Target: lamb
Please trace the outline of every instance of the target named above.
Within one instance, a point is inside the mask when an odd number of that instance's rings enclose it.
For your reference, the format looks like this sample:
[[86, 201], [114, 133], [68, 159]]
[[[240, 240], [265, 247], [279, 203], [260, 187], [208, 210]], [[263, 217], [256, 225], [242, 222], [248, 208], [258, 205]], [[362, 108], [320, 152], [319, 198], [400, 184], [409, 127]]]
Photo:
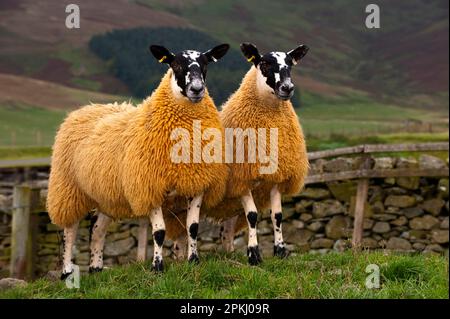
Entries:
[[[286, 53], [282, 52], [271, 52], [260, 56], [257, 47], [249, 43], [242, 43], [241, 48], [244, 55], [253, 65], [244, 78], [239, 88], [224, 105], [220, 115], [225, 131], [229, 128], [253, 129], [262, 128], [276, 128], [278, 133], [278, 157], [271, 159], [277, 162], [278, 167], [273, 174], [261, 174], [261, 162], [257, 161], [253, 164], [249, 161], [229, 164], [230, 174], [225, 199], [218, 205], [212, 209], [206, 209], [203, 215], [216, 221], [224, 221], [221, 237], [226, 250], [233, 250], [233, 242], [235, 230], [239, 230], [248, 225], [249, 233], [247, 254], [251, 265], [258, 265], [262, 260], [259, 251], [256, 230], [258, 210], [271, 208], [271, 217], [274, 228], [274, 255], [282, 258], [288, 255], [283, 239], [282, 230], [282, 211], [281, 198], [282, 194], [296, 194], [302, 189], [309, 165], [303, 133], [297, 116], [289, 99], [292, 97], [294, 89], [290, 74], [291, 67], [296, 64], [304, 57], [308, 50], [308, 46], [302, 45]], [[183, 236], [179, 228], [173, 236], [177, 238], [176, 246], [183, 242]], [[250, 147], [251, 139], [247, 134], [247, 152]], [[238, 146], [232, 145], [235, 152]], [[241, 214], [243, 206], [245, 215]]]
[[[229, 49], [229, 44], [223, 44], [203, 53], [189, 50], [174, 54], [164, 47], [152, 45], [150, 49], [155, 59], [170, 66], [157, 89], [137, 107], [128, 104], [88, 105], [69, 114], [59, 129], [54, 144], [47, 202], [47, 210], [53, 223], [64, 228], [63, 280], [73, 272], [72, 249], [76, 236], [79, 221], [91, 210], [96, 209], [99, 213], [92, 234], [90, 272], [100, 271], [103, 267], [102, 254], [106, 229], [112, 219], [149, 217], [153, 228], [154, 250], [152, 270], [163, 271], [162, 250], [166, 229], [162, 207], [166, 201], [178, 201], [182, 198], [189, 198], [186, 223], [189, 234], [189, 261], [198, 261], [197, 246], [197, 237], [199, 214], [202, 203], [208, 207], [216, 205], [225, 193], [228, 168], [225, 163], [173, 163], [170, 153], [174, 142], [171, 137], [172, 130], [182, 128], [192, 133], [192, 121], [201, 120], [202, 129], [213, 128], [223, 131], [218, 112], [205, 87], [207, 63], [218, 61]], [[207, 141], [201, 141], [203, 147]]]

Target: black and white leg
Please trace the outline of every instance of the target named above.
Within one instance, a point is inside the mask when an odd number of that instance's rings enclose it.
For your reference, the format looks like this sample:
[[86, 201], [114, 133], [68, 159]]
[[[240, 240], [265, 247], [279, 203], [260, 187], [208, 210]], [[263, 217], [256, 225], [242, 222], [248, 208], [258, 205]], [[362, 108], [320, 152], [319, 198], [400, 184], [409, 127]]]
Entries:
[[93, 227], [91, 236], [90, 251], [91, 251], [90, 260], [89, 273], [99, 272], [103, 270], [103, 252], [105, 240], [106, 235], [108, 227], [112, 220], [111, 218], [102, 213], [99, 213], [96, 221]]
[[259, 251], [257, 236], [257, 226], [256, 228], [258, 214], [257, 213], [257, 209], [252, 196], [251, 191], [248, 191], [248, 193], [241, 197], [241, 202], [243, 206], [248, 224], [249, 228], [249, 232], [248, 245], [247, 253], [250, 265], [257, 265], [262, 262], [262, 260]]
[[197, 263], [199, 260], [197, 249], [197, 237], [198, 233], [199, 221], [200, 210], [202, 202], [203, 194], [202, 194], [195, 197], [188, 203], [187, 220], [188, 242], [188, 261]]
[[223, 246], [226, 252], [233, 252], [234, 250], [234, 242], [235, 228], [238, 217], [239, 216], [235, 216], [231, 218], [227, 220], [226, 220], [222, 223], [220, 235], [222, 243]]
[[152, 226], [153, 237], [154, 243], [154, 252], [152, 265], [152, 269], [158, 272], [163, 272], [163, 246], [165, 235], [165, 225], [162, 211], [161, 206], [152, 210], [150, 214], [150, 219]]
[[73, 253], [73, 248], [76, 241], [76, 237], [79, 223], [77, 222], [71, 226], [64, 228], [64, 244], [63, 263], [63, 267], [61, 276], [61, 280], [64, 280], [72, 274], [74, 270], [74, 266], [72, 261]]
[[274, 231], [274, 256], [279, 256], [277, 257], [283, 258], [287, 257], [288, 253], [285, 246], [282, 233], [282, 208], [281, 195], [276, 184], [272, 189], [270, 194], [271, 208], [271, 217], [273, 225]]

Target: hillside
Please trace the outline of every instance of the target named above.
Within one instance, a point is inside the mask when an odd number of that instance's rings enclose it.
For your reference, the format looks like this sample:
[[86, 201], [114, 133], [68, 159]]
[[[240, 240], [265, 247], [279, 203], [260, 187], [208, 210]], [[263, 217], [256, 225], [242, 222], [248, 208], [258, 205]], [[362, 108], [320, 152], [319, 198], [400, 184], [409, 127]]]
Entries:
[[[252, 41], [263, 51], [275, 49], [288, 50], [299, 43], [306, 43], [312, 50], [293, 73], [300, 107], [298, 111], [307, 134], [323, 138], [334, 134], [345, 135], [350, 134], [363, 135], [404, 131], [410, 121], [419, 123], [412, 131], [440, 131], [448, 129], [448, 62], [449, 44], [448, 2], [444, 0], [381, 0], [377, 2], [381, 9], [381, 30], [367, 30], [364, 25], [365, 14], [363, 3], [338, 0], [331, 2], [250, 0], [243, 2], [229, 0], [217, 1], [195, 0], [120, 0], [78, 1], [81, 13], [81, 29], [67, 30], [64, 24], [66, 15], [63, 2], [51, 0], [2, 0], [0, 4], [0, 109], [1, 145], [51, 144], [53, 132], [67, 110], [90, 101], [96, 102], [127, 99], [134, 95], [142, 95], [126, 81], [121, 80], [113, 66], [119, 54], [103, 60], [88, 47], [92, 39], [109, 31], [145, 27], [153, 28], [155, 33], [162, 28], [188, 28], [208, 37], [208, 41], [231, 43], [236, 52], [225, 58], [239, 57], [238, 46], [241, 41]], [[229, 87], [236, 86], [246, 67], [244, 60], [244, 68], [230, 72], [218, 68], [210, 74], [209, 81], [228, 81]], [[140, 92], [148, 93], [152, 91], [160, 74], [140, 75], [141, 87]], [[149, 73], [154, 59], [145, 53], [133, 68]], [[150, 35], [141, 42], [162, 41]], [[141, 78], [152, 78], [149, 83]]]

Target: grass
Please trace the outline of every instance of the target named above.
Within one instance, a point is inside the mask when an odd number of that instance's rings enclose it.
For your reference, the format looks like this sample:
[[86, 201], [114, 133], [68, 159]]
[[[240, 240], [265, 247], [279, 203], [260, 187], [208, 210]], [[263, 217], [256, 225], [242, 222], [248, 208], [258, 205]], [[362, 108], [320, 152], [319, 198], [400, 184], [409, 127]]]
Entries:
[[[98, 274], [82, 276], [79, 289], [68, 289], [63, 282], [51, 282], [45, 279], [40, 279], [24, 287], [0, 292], [0, 298], [364, 298], [449, 298], [448, 259], [442, 256], [417, 254], [408, 255], [378, 252], [366, 252], [354, 253], [349, 251], [344, 253], [331, 253], [323, 255], [304, 254], [292, 256], [285, 260], [266, 258], [260, 267], [248, 266], [244, 256], [240, 254], [215, 254], [203, 255], [200, 265], [192, 265], [184, 262], [180, 263], [168, 262], [164, 274], [154, 274], [149, 269], [149, 263], [138, 263], [125, 266], [117, 266]], [[367, 289], [365, 283], [367, 275], [366, 268], [370, 263], [380, 266], [380, 289]]]
[[43, 146], [41, 147], [0, 147], [0, 159], [4, 160], [19, 159], [37, 158], [42, 157], [47, 157], [51, 156], [51, 146]]
[[56, 131], [65, 116], [67, 112], [63, 110], [54, 110], [41, 108], [17, 103], [11, 104], [6, 104], [0, 105], [0, 145], [12, 147], [21, 146], [47, 146], [52, 145]]

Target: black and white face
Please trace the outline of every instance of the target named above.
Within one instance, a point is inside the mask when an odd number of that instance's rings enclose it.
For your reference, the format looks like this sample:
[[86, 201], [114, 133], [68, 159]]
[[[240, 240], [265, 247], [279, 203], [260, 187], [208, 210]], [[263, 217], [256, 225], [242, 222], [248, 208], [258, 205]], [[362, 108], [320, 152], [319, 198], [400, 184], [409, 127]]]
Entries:
[[301, 45], [294, 49], [288, 52], [270, 52], [263, 55], [260, 55], [257, 48], [253, 44], [247, 43], [243, 43], [241, 46], [241, 50], [248, 61], [254, 63], [254, 64], [258, 71], [257, 78], [257, 84], [259, 89], [265, 91], [274, 95], [281, 100], [288, 100], [293, 96], [294, 90], [294, 85], [291, 78], [291, 68], [298, 63], [299, 60], [305, 56], [309, 49], [306, 45]]
[[201, 101], [205, 93], [205, 83], [208, 63], [217, 61], [225, 55], [229, 48], [229, 44], [222, 44], [214, 48], [203, 53], [195, 50], [187, 50], [174, 54], [164, 47], [155, 45], [150, 46], [151, 52], [160, 63], [165, 63], [169, 65], [173, 72], [171, 82], [172, 90], [175, 96], [180, 97], [184, 97], [195, 103]]

